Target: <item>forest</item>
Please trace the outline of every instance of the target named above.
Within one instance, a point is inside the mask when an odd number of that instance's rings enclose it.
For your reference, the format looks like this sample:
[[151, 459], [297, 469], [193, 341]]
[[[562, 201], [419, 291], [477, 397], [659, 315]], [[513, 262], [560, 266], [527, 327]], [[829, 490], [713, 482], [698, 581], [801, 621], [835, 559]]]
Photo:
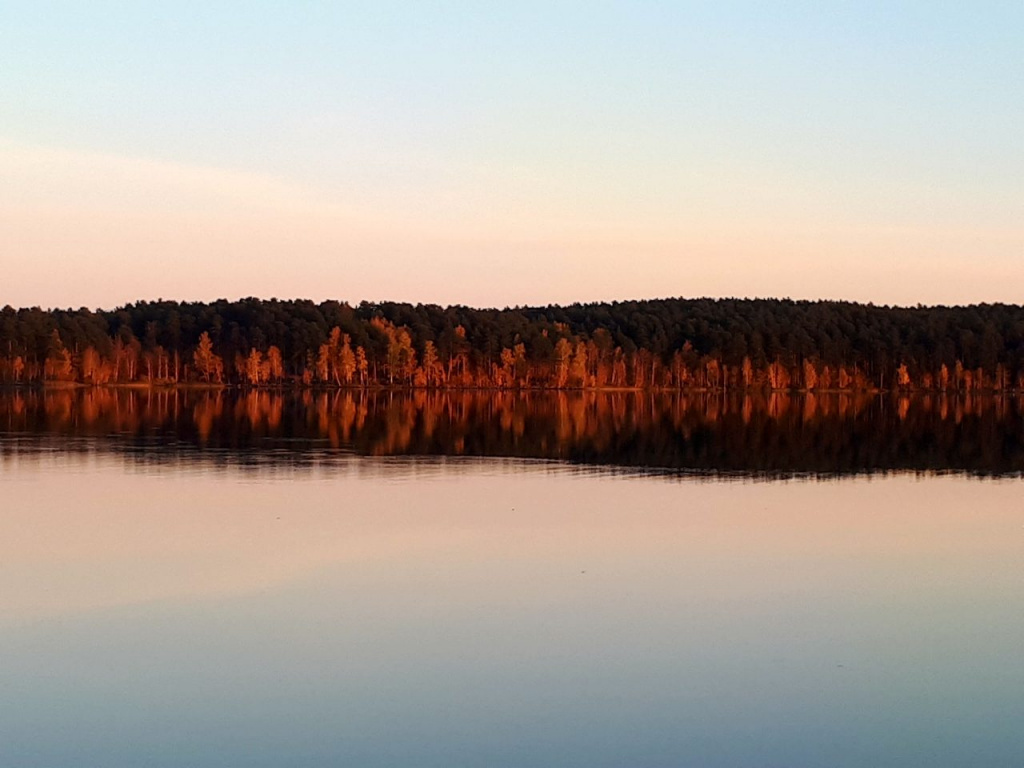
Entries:
[[470, 389], [591, 389], [873, 391], [932, 391], [955, 392], [1024, 390], [1024, 306], [1008, 305], [890, 307], [845, 302], [774, 299], [670, 299], [491, 309], [423, 304], [249, 299], [208, 302], [141, 301], [111, 310], [17, 308], [0, 309], [0, 382], [9, 385], [152, 386]]

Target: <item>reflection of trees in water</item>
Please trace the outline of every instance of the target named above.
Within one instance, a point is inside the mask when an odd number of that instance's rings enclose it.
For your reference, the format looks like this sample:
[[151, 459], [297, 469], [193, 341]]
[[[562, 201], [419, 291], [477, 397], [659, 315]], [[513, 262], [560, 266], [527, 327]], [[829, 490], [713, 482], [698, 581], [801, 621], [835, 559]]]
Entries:
[[582, 463], [752, 474], [835, 473], [894, 470], [956, 470], [990, 474], [1020, 473], [1024, 468], [1024, 399], [1018, 396], [952, 396], [932, 394], [900, 397], [844, 394], [712, 394], [670, 395], [647, 392], [440, 392], [354, 391], [248, 392], [90, 389], [22, 390], [0, 394], [0, 432], [101, 439], [107, 449], [160, 453], [213, 451], [284, 461], [303, 452], [342, 449], [364, 455], [461, 455], [559, 459]]

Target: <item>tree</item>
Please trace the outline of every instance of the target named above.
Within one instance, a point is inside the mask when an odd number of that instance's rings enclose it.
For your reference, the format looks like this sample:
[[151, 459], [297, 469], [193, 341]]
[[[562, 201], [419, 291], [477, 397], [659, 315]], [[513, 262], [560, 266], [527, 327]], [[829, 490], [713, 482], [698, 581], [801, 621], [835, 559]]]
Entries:
[[105, 384], [109, 376], [109, 371], [104, 361], [98, 352], [92, 346], [88, 346], [82, 354], [81, 369], [83, 382], [95, 385]]
[[577, 342], [571, 361], [569, 379], [575, 386], [584, 387], [588, 385], [587, 366], [588, 361], [586, 344], [582, 342]]
[[513, 384], [515, 376], [515, 354], [513, 350], [508, 348], [504, 348], [501, 353], [501, 364], [497, 383], [499, 387], [507, 387]]
[[70, 352], [64, 345], [58, 331], [54, 330], [51, 335], [49, 350], [45, 365], [45, 378], [60, 381], [71, 381], [74, 377], [74, 370], [72, 357]]
[[443, 371], [440, 364], [438, 355], [433, 341], [428, 339], [424, 343], [422, 358], [422, 366], [427, 386], [434, 386], [438, 383]]
[[350, 336], [344, 333], [339, 353], [339, 366], [342, 382], [347, 385], [352, 383], [356, 370], [357, 365], [356, 356], [352, 350], [350, 344]]
[[247, 382], [252, 385], [257, 386], [263, 381], [263, 364], [262, 355], [259, 350], [252, 348], [249, 355], [246, 359], [246, 365], [245, 367]]
[[271, 345], [267, 351], [266, 360], [268, 367], [268, 372], [267, 381], [281, 381], [284, 377], [284, 367], [281, 352], [277, 346]]
[[358, 345], [355, 352], [356, 356], [356, 364], [361, 386], [365, 387], [368, 382], [368, 360], [363, 347]]
[[810, 391], [817, 388], [819, 378], [818, 373], [813, 363], [809, 360], [805, 359], [803, 362], [803, 372], [804, 388]]
[[223, 360], [213, 352], [213, 345], [208, 333], [204, 331], [200, 336], [198, 345], [193, 354], [193, 361], [197, 372], [202, 376], [204, 381], [208, 383], [215, 382], [220, 383], [223, 375]]
[[564, 337], [559, 339], [555, 346], [555, 386], [558, 388], [564, 388], [569, 380], [570, 370], [570, 363], [572, 355], [572, 344]]

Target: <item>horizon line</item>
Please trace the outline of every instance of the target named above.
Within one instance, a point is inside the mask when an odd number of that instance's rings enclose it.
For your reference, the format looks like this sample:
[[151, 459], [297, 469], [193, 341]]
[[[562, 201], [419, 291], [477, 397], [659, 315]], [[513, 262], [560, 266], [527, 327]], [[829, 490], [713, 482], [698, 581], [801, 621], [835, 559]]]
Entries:
[[0, 311], [11, 309], [15, 311], [36, 310], [47, 312], [76, 312], [84, 310], [99, 313], [107, 313], [142, 304], [164, 304], [169, 303], [183, 305], [195, 304], [238, 303], [253, 300], [263, 302], [327, 304], [333, 302], [355, 308], [365, 305], [381, 305], [385, 304], [472, 310], [503, 312], [510, 311], [626, 304], [631, 303], [653, 303], [677, 301], [696, 302], [702, 301], [721, 302], [789, 302], [799, 304], [841, 304], [897, 310], [960, 309], [988, 306], [998, 306], [1024, 308], [1024, 304], [1001, 301], [941, 304], [927, 304], [919, 302], [915, 304], [884, 303], [842, 298], [795, 298], [791, 296], [671, 295], [637, 298], [578, 300], [563, 302], [509, 304], [502, 306], [482, 306], [458, 302], [448, 303], [365, 298], [354, 301], [343, 298], [329, 298], [317, 299], [306, 296], [281, 297], [277, 296], [264, 297], [249, 294], [230, 298], [224, 295], [213, 299], [140, 298], [107, 307], [97, 306], [65, 306], [36, 304], [17, 306], [5, 302]]

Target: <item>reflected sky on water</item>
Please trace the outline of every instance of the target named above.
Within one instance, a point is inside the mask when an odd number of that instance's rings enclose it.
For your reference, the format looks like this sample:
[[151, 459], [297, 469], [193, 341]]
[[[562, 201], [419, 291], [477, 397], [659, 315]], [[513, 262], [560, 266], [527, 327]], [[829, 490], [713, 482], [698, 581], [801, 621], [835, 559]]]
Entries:
[[726, 482], [623, 473], [620, 466], [522, 457], [368, 455], [354, 439], [314, 451], [316, 460], [243, 459], [251, 450], [168, 431], [161, 439], [187, 448], [158, 460], [152, 446], [135, 455], [127, 432], [101, 432], [72, 411], [67, 422], [5, 434], [0, 483], [0, 765], [25, 766], [598, 766], [1017, 766], [1024, 748], [1019, 724], [1024, 716], [1024, 507], [1019, 480], [954, 474], [815, 475], [816, 483], [741, 474]]

